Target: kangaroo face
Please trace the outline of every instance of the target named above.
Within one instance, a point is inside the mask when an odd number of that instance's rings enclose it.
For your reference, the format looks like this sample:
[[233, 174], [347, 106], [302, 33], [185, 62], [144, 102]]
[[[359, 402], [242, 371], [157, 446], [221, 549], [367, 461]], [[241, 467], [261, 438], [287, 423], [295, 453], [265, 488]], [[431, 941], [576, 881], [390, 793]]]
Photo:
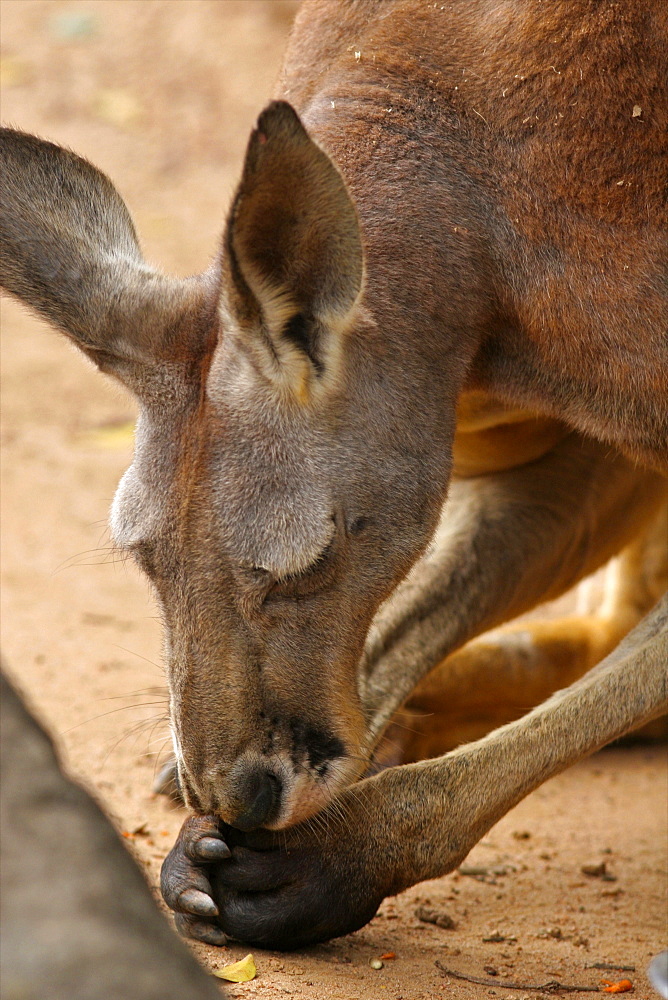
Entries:
[[[191, 806], [245, 829], [262, 825], [280, 828], [309, 816], [365, 770], [370, 754], [356, 671], [372, 616], [426, 543], [434, 521], [425, 515], [418, 459], [407, 454], [404, 435], [390, 433], [391, 415], [382, 413], [373, 374], [374, 328], [362, 305], [362, 247], [356, 215], [337, 170], [306, 134], [293, 113], [283, 108], [273, 121], [261, 120], [249, 148], [244, 175], [230, 218], [222, 263], [217, 335], [196, 379], [142, 408], [134, 464], [124, 478], [113, 506], [112, 527], [117, 544], [133, 551], [153, 583], [163, 609], [174, 743], [184, 792]], [[388, 361], [379, 357], [378, 380]], [[361, 365], [368, 377], [356, 377]]]
[[341, 394], [318, 407], [279, 406], [261, 393], [251, 377], [245, 383], [229, 356], [235, 351], [223, 333], [200, 396], [179, 412], [144, 411], [138, 425], [135, 460], [121, 483], [113, 505], [112, 532], [118, 545], [132, 552], [154, 585], [164, 615], [173, 736], [183, 790], [191, 806], [246, 829], [261, 825], [279, 828], [309, 816], [365, 770], [370, 754], [357, 684], [357, 667], [371, 618], [425, 542], [417, 524], [410, 533], [410, 552], [406, 542], [406, 523], [416, 518], [413, 496], [397, 502], [402, 480], [410, 479], [404, 464], [388, 448], [371, 458], [356, 440], [364, 397]]
[[[140, 403], [134, 462], [122, 480], [112, 508], [111, 532], [118, 546], [133, 554], [154, 585], [164, 616], [173, 737], [184, 794], [192, 806], [244, 829], [287, 826], [312, 814], [365, 771], [372, 749], [369, 722], [362, 707], [358, 666], [372, 617], [427, 544], [438, 518], [449, 461], [433, 449], [435, 432], [446, 448], [451, 438], [423, 401], [435, 392], [433, 360], [426, 345], [416, 361], [399, 330], [389, 351], [379, 326], [397, 321], [366, 300], [361, 228], [344, 182], [328, 156], [311, 140], [290, 105], [277, 102], [261, 115], [251, 140], [218, 260], [207, 274], [187, 280], [166, 279], [143, 262], [128, 211], [106, 177], [74, 154], [30, 136], [4, 129], [0, 146], [4, 166], [1, 256], [3, 284], [71, 337], [103, 369], [128, 386]], [[428, 448], [422, 425], [431, 427]], [[421, 365], [418, 382], [410, 365]]]

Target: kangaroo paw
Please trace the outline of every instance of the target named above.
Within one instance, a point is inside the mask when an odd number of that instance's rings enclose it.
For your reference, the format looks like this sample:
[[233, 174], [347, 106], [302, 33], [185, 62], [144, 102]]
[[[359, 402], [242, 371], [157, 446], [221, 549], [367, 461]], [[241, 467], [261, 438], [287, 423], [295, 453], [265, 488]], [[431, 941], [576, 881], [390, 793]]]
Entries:
[[222, 838], [219, 824], [215, 817], [192, 816], [184, 824], [174, 847], [163, 863], [161, 874], [161, 890], [166, 902], [176, 912], [175, 923], [181, 935], [215, 945], [225, 944], [226, 936], [217, 923], [219, 911], [214, 899], [207, 871], [212, 864], [223, 861], [231, 856], [231, 851]]

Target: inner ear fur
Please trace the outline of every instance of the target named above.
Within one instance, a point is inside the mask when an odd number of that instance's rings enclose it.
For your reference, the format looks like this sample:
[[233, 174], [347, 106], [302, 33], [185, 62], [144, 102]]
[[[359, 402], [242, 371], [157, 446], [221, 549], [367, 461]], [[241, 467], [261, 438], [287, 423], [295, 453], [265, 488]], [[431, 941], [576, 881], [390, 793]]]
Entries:
[[218, 287], [213, 274], [184, 280], [167, 278], [144, 262], [129, 212], [110, 180], [89, 162], [64, 148], [20, 131], [0, 129], [0, 163], [2, 170], [2, 204], [0, 212], [0, 282], [4, 288], [66, 334], [103, 369], [136, 387], [136, 369], [194, 354], [200, 351], [214, 320]]
[[226, 233], [227, 296], [231, 312], [244, 333], [256, 339], [255, 348], [266, 353], [270, 368], [299, 367], [295, 352], [307, 359], [318, 376], [327, 368], [332, 338], [339, 334], [359, 295], [363, 278], [363, 252], [357, 214], [341, 175], [326, 153], [311, 139], [293, 108], [286, 102], [272, 102], [261, 115], [249, 141], [242, 176], [231, 210]]

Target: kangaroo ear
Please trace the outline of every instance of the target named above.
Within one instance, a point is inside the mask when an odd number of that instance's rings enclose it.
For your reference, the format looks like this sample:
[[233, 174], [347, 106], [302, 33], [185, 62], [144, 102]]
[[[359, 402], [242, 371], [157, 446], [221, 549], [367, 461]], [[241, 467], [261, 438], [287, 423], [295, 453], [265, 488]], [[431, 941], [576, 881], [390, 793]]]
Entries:
[[107, 177], [85, 160], [56, 145], [11, 129], [0, 129], [0, 165], [2, 169], [2, 203], [0, 211], [0, 284], [65, 333], [104, 370], [117, 375], [141, 396], [141, 386], [149, 386], [157, 362], [183, 360], [201, 352], [214, 321], [217, 292], [214, 281], [206, 277], [175, 281], [158, 273], [144, 262], [127, 207]]
[[357, 214], [340, 173], [323, 150], [309, 136], [293, 108], [285, 102], [274, 102], [262, 113], [249, 142], [241, 181], [230, 214], [226, 235], [228, 303], [240, 333], [257, 366], [272, 380], [284, 383], [300, 396], [306, 382], [325, 375], [334, 366], [337, 346], [361, 289], [363, 278], [363, 253]]

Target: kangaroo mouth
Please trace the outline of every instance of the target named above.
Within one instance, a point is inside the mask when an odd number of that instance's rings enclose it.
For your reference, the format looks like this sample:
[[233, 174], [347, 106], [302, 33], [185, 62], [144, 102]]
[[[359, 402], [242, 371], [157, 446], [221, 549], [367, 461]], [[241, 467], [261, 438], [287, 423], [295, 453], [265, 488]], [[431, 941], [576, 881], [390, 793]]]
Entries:
[[355, 766], [349, 757], [342, 757], [321, 763], [316, 771], [303, 769], [291, 772], [289, 779], [284, 784], [280, 807], [270, 822], [265, 825], [270, 829], [275, 830], [285, 829], [306, 820], [323, 810], [347, 787], [360, 778], [359, 768]]

